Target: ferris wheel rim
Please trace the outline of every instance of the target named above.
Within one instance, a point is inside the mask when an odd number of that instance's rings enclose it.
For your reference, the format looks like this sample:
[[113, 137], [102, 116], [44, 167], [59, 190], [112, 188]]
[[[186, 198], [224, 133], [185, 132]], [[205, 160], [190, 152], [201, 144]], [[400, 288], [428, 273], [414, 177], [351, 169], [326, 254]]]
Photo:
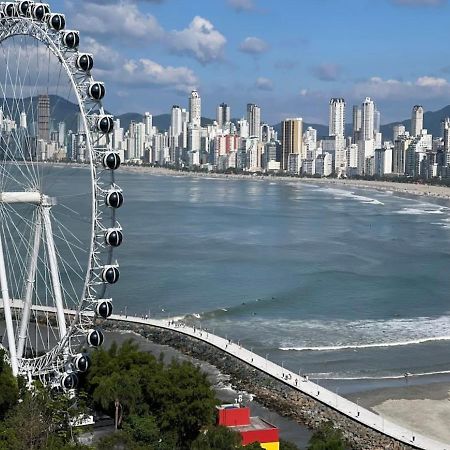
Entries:
[[[85, 133], [89, 166], [91, 194], [90, 240], [83, 286], [75, 311], [75, 317], [71, 320], [69, 329], [64, 337], [50, 350], [41, 356], [33, 358], [20, 357], [22, 372], [33, 373], [34, 376], [47, 373], [50, 367], [53, 370], [56, 361], [67, 348], [72, 354], [71, 339], [75, 333], [86, 336], [95, 329], [95, 317], [92, 321], [91, 314], [84, 314], [92, 311], [95, 302], [102, 300], [108, 283], [108, 271], [118, 272], [117, 265], [112, 264], [113, 245], [103, 250], [103, 261], [96, 261], [96, 250], [99, 245], [98, 235], [109, 229], [121, 233], [121, 228], [114, 228], [115, 220], [115, 206], [110, 209], [110, 225], [103, 224], [99, 208], [100, 196], [109, 192], [121, 194], [121, 190], [115, 183], [114, 171], [110, 170], [111, 188], [106, 191], [104, 187], [100, 185], [97, 167], [99, 163], [99, 152], [94, 148], [93, 129], [93, 120], [97, 117], [107, 117], [99, 99], [96, 108], [89, 109], [89, 103], [93, 101], [87, 95], [81, 96], [81, 90], [90, 89], [93, 84], [103, 85], [92, 77], [90, 70], [86, 71], [83, 82], [77, 82], [75, 75], [78, 69], [75, 65], [75, 58], [88, 54], [79, 52], [78, 47], [70, 53], [70, 61], [66, 58], [61, 49], [60, 43], [63, 33], [79, 33], [71, 30], [53, 30], [44, 22], [37, 22], [31, 18], [18, 15], [14, 17], [2, 17], [2, 8], [12, 3], [18, 7], [22, 2], [0, 2], [0, 45], [10, 38], [17, 36], [26, 36], [34, 39], [47, 46], [63, 67], [75, 94]], [[113, 152], [112, 148], [107, 148], [104, 155]], [[110, 206], [107, 201], [109, 196], [105, 195], [105, 203]], [[92, 285], [99, 286], [98, 290], [92, 289]], [[102, 267], [101, 275], [96, 272]]]

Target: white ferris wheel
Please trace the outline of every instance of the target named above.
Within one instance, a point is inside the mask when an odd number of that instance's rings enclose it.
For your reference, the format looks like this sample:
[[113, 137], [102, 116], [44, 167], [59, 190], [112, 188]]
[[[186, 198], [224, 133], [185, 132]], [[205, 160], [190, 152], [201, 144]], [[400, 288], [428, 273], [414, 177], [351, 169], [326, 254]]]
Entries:
[[118, 263], [113, 260], [112, 249], [122, 244], [122, 229], [116, 218], [116, 210], [123, 205], [123, 192], [115, 182], [114, 172], [120, 165], [120, 156], [112, 147], [113, 118], [103, 110], [101, 101], [105, 94], [104, 84], [93, 79], [91, 73], [94, 63], [93, 55], [79, 51], [80, 39], [78, 31], [67, 30], [64, 14], [52, 13], [48, 4], [29, 1], [0, 2], [0, 323], [0, 339], [14, 374], [26, 376], [30, 380], [39, 378], [46, 383], [66, 389], [75, 388], [78, 379], [77, 373], [86, 371], [90, 363], [88, 353], [90, 348], [102, 345], [104, 338], [101, 328], [102, 322], [112, 314], [112, 301], [107, 295], [107, 287], [116, 283], [119, 277]]

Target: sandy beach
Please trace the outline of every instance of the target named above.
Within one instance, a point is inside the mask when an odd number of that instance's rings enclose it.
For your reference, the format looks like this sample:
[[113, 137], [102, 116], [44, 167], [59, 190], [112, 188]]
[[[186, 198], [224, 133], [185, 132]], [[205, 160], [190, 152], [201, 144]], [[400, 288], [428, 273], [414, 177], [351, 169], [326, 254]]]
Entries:
[[123, 171], [141, 173], [147, 173], [157, 176], [171, 176], [188, 177], [244, 180], [266, 182], [264, 181], [291, 183], [303, 183], [316, 185], [321, 184], [331, 185], [337, 187], [352, 187], [362, 189], [388, 191], [398, 194], [420, 196], [425, 196], [447, 200], [450, 200], [450, 187], [426, 185], [422, 184], [399, 183], [390, 181], [374, 181], [347, 179], [309, 178], [280, 177], [270, 176], [235, 175], [231, 174], [211, 173], [184, 172], [161, 168], [142, 166], [122, 166], [119, 170]]
[[448, 382], [440, 382], [421, 385], [411, 386], [407, 385], [397, 388], [384, 388], [351, 395], [350, 399], [365, 407], [373, 410], [387, 419], [428, 436], [432, 437], [443, 442], [450, 442], [450, 386]]

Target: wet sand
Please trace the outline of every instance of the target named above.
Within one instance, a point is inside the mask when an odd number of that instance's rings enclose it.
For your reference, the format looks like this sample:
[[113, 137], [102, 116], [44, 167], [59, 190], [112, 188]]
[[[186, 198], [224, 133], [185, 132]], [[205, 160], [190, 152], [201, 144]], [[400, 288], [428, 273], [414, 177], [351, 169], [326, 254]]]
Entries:
[[442, 383], [432, 383], [425, 385], [406, 386], [395, 388], [385, 388], [353, 394], [348, 397], [362, 406], [373, 410], [387, 419], [411, 429], [441, 441], [450, 443], [450, 386], [448, 382]]
[[307, 178], [245, 175], [238, 175], [217, 173], [187, 172], [177, 171], [164, 168], [159, 168], [144, 166], [121, 166], [120, 170], [130, 172], [143, 173], [147, 173], [158, 176], [175, 176], [205, 178], [232, 179], [260, 181], [272, 181], [293, 183], [320, 184], [333, 185], [337, 187], [354, 187], [360, 189], [390, 191], [401, 194], [420, 196], [426, 196], [443, 199], [450, 200], [450, 187], [426, 185], [425, 184], [403, 183], [388, 181], [374, 181], [347, 179]]

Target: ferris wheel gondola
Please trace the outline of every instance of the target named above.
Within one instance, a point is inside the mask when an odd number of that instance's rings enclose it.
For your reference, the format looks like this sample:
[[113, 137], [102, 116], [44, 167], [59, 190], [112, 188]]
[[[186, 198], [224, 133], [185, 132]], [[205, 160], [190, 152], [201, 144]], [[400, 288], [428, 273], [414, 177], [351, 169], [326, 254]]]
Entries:
[[[38, 378], [45, 382], [66, 389], [75, 388], [78, 379], [77, 372], [85, 372], [91, 364], [86, 351], [101, 346], [105, 339], [100, 325], [113, 313], [112, 300], [104, 298], [107, 288], [119, 281], [119, 268], [112, 258], [112, 252], [123, 242], [123, 230], [116, 220], [116, 211], [125, 202], [122, 190], [115, 182], [115, 171], [120, 165], [120, 155], [112, 147], [113, 117], [105, 112], [101, 102], [107, 93], [104, 83], [93, 78], [94, 57], [90, 54], [79, 51], [80, 35], [78, 31], [66, 29], [66, 16], [52, 12], [48, 3], [28, 1], [0, 2], [0, 305], [3, 309], [6, 334], [3, 341], [14, 375], [24, 375], [30, 380]], [[54, 110], [76, 106], [76, 112], [68, 121], [59, 123], [60, 131], [56, 138], [52, 137], [50, 106], [52, 99], [57, 103]], [[67, 166], [84, 177], [82, 192], [71, 189]], [[78, 130], [72, 133], [72, 155], [68, 156], [69, 143], [65, 144], [67, 123], [77, 123]], [[60, 160], [70, 160], [72, 164], [61, 168]]]

